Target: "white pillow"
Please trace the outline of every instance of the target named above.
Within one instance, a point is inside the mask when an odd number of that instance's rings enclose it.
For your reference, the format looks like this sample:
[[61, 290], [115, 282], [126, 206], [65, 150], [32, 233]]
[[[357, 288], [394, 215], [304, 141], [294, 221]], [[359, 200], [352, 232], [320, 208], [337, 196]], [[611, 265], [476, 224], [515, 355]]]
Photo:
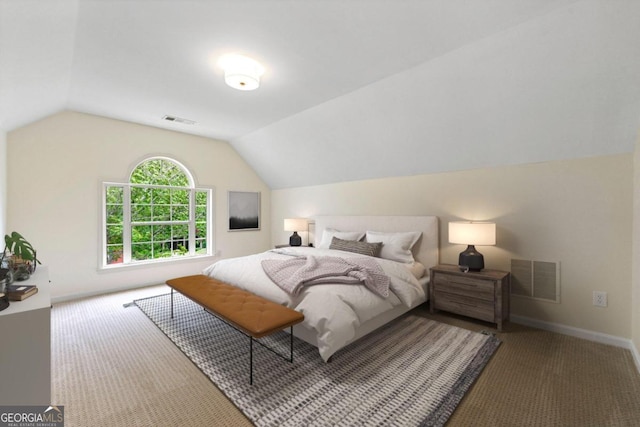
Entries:
[[412, 263], [414, 260], [411, 250], [422, 234], [421, 232], [407, 232], [387, 233], [383, 232], [367, 231], [366, 234], [366, 241], [371, 243], [382, 242], [383, 244], [379, 257], [403, 263]]
[[420, 279], [421, 278], [425, 275], [426, 271], [426, 269], [424, 265], [417, 261], [409, 265], [409, 269], [412, 274], [416, 279]]
[[322, 238], [320, 244], [317, 245], [317, 248], [324, 249], [329, 249], [332, 241], [333, 237], [344, 240], [352, 240], [359, 241], [364, 237], [365, 233], [363, 232], [346, 232], [340, 231], [330, 228], [326, 228], [323, 232]]

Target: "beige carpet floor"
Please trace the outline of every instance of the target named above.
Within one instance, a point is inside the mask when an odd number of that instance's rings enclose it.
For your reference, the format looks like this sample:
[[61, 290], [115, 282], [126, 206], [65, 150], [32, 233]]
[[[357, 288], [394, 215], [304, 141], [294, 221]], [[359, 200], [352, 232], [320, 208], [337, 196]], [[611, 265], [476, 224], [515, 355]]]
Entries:
[[[168, 287], [160, 286], [55, 304], [52, 311], [52, 403], [65, 406], [65, 426], [250, 426], [249, 422], [221, 392], [136, 307], [124, 308], [123, 304], [138, 298], [168, 292]], [[449, 421], [448, 426], [640, 426], [640, 379], [630, 351], [509, 323], [503, 332], [497, 334], [503, 343]], [[430, 315], [424, 306], [415, 311], [426, 317], [473, 330], [492, 330], [491, 325], [459, 318], [446, 314]]]

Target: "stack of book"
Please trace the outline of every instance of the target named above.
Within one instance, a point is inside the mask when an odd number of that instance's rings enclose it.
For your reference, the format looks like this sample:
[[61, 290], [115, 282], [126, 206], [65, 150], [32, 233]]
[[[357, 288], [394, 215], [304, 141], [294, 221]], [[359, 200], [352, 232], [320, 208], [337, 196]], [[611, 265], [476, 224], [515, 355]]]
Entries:
[[6, 287], [6, 294], [11, 301], [21, 301], [37, 293], [39, 289], [34, 285], [20, 285], [13, 284]]

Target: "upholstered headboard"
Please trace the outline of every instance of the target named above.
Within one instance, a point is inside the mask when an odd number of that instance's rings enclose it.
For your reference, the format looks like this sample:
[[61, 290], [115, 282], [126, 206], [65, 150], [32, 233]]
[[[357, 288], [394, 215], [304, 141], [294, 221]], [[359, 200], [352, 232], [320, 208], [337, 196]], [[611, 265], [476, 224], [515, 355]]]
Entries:
[[332, 228], [341, 231], [368, 231], [391, 232], [421, 231], [422, 235], [413, 248], [413, 257], [428, 269], [438, 264], [439, 260], [439, 233], [438, 218], [434, 216], [316, 216], [315, 221], [315, 241], [320, 242], [324, 228]]

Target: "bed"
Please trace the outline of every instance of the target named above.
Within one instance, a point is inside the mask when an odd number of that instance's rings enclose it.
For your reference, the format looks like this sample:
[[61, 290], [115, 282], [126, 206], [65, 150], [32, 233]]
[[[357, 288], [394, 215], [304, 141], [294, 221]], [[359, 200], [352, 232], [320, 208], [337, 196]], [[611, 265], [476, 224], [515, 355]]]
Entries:
[[[305, 321], [293, 328], [293, 335], [317, 347], [323, 360], [327, 362], [335, 352], [426, 301], [428, 294], [429, 268], [438, 264], [438, 218], [433, 216], [319, 216], [314, 218], [315, 226], [315, 247], [290, 247], [270, 250], [259, 254], [220, 260], [205, 269], [204, 274], [302, 312], [305, 316]], [[389, 279], [388, 297], [383, 297], [365, 286], [345, 284], [338, 282], [297, 288], [295, 294], [281, 285], [274, 284], [273, 273], [266, 267], [290, 263], [298, 259], [307, 260], [319, 259], [352, 262], [373, 260]], [[376, 258], [352, 252], [352, 245], [359, 249], [374, 247], [381, 251]]]

